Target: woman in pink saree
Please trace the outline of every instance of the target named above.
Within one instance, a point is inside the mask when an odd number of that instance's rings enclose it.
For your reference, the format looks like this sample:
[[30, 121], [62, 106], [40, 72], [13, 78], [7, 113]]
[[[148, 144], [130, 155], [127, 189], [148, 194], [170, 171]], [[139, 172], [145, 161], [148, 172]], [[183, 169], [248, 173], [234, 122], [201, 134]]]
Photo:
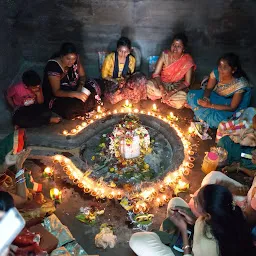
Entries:
[[187, 92], [192, 80], [193, 72], [197, 68], [190, 54], [185, 53], [185, 49], [187, 45], [187, 37], [183, 34], [178, 34], [174, 36], [172, 42], [171, 49], [163, 52], [158, 61], [156, 67], [155, 71], [152, 76], [152, 79], [147, 82], [147, 96], [152, 100], [161, 99], [163, 103], [165, 103], [170, 106], [179, 109], [183, 107], [186, 102]]

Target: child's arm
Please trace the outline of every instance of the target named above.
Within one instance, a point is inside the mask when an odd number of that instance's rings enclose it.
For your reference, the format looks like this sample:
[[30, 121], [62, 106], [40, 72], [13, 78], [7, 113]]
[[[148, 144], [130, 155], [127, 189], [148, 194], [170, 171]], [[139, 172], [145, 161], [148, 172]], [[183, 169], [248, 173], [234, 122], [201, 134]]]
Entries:
[[6, 96], [7, 101], [11, 108], [14, 109], [15, 107], [15, 105], [13, 101], [12, 97]]
[[44, 97], [42, 92], [42, 88], [40, 86], [39, 90], [34, 92], [36, 96], [36, 99], [38, 104], [43, 104], [44, 100]]
[[13, 87], [11, 87], [7, 90], [6, 99], [8, 103], [11, 107], [13, 110], [15, 107], [15, 105], [13, 101], [13, 96], [15, 95], [15, 91], [14, 91]]

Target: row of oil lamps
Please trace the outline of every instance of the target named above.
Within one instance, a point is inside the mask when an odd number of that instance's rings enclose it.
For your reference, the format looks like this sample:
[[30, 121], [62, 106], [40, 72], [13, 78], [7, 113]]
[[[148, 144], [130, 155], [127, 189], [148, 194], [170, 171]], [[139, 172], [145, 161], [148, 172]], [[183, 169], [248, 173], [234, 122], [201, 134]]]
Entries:
[[[166, 176], [161, 184], [157, 184], [156, 187], [147, 189], [136, 196], [131, 196], [133, 200], [142, 199], [144, 203], [134, 203], [133, 208], [134, 213], [142, 212], [146, 213], [149, 209], [148, 203], [152, 203], [156, 206], [160, 207], [167, 203], [170, 199], [167, 193], [169, 187], [180, 192], [187, 190], [189, 185], [188, 182], [184, 181], [183, 176], [189, 175], [190, 171], [194, 166], [193, 162], [196, 158], [189, 156], [187, 160], [184, 161], [182, 166], [177, 171], [170, 173]], [[69, 179], [73, 181], [79, 188], [83, 189], [84, 193], [89, 194], [93, 196], [97, 199], [106, 199], [104, 198], [121, 200], [125, 196], [121, 190], [111, 188], [106, 185], [93, 180], [86, 176], [73, 164], [71, 160], [65, 157], [60, 155], [56, 155], [53, 161], [55, 164], [59, 163], [62, 167], [64, 172], [68, 175]], [[57, 201], [61, 201], [61, 192], [56, 187], [50, 190], [50, 195], [52, 199]], [[52, 177], [54, 173], [53, 169], [47, 166], [44, 171], [44, 176], [48, 177]], [[188, 141], [185, 145], [185, 149], [191, 148], [191, 146], [186, 146], [190, 143]]]
[[[161, 114], [157, 115], [158, 109], [157, 105], [155, 104], [152, 105], [152, 110], [147, 112], [137, 109], [138, 108], [133, 109], [133, 105], [127, 100], [126, 99], [124, 106], [123, 104], [123, 108], [119, 111], [116, 109], [111, 112], [111, 111], [104, 112], [100, 105], [97, 108], [97, 113], [94, 117], [95, 120], [100, 119], [106, 116], [119, 113], [137, 113], [146, 114], [158, 117], [160, 119], [167, 122], [172, 121], [177, 121], [178, 119], [171, 111], [169, 114], [166, 118], [160, 115]], [[83, 121], [80, 125], [75, 125], [77, 126], [69, 131], [67, 130], [63, 130], [62, 133], [64, 136], [71, 135], [75, 135], [82, 131], [85, 128], [90, 124], [94, 123], [94, 122], [93, 118], [87, 122]]]
[[[145, 214], [149, 209], [149, 202], [153, 202], [156, 206], [160, 207], [167, 203], [170, 199], [169, 195], [164, 194], [169, 187], [178, 191], [186, 191], [189, 185], [187, 181], [184, 181], [183, 176], [189, 175], [190, 171], [194, 166], [195, 156], [194, 158], [195, 151], [192, 150], [191, 144], [185, 137], [183, 133], [179, 127], [172, 122], [179, 119], [171, 111], [166, 118], [157, 113], [158, 112], [158, 108], [156, 104], [152, 104], [152, 111], [146, 112], [142, 110], [134, 109], [131, 103], [127, 99], [123, 107], [119, 113], [139, 113], [154, 116], [170, 124], [175, 129], [183, 144], [186, 156], [182, 166], [176, 171], [167, 175], [164, 179], [163, 183], [157, 185], [157, 189], [153, 188], [148, 189], [140, 193], [137, 198], [143, 199], [133, 204], [133, 209], [134, 213], [144, 212]], [[125, 196], [121, 190], [111, 188], [104, 184], [100, 184], [84, 175], [70, 160], [60, 155], [56, 155], [54, 158], [54, 163], [59, 163], [68, 176], [79, 188], [83, 189], [84, 193], [90, 194], [98, 199], [106, 199], [104, 198], [121, 200]], [[94, 123], [93, 118], [87, 122], [83, 122], [70, 131], [65, 130], [61, 133], [64, 135], [75, 135], [85, 128], [90, 124]], [[118, 110], [109, 111], [105, 113], [99, 105], [97, 108], [97, 115], [93, 116], [96, 120], [112, 114], [117, 114]], [[50, 195], [53, 200], [61, 201], [61, 192], [56, 187], [50, 190]], [[48, 166], [44, 171], [44, 175], [49, 177], [53, 176], [53, 170]], [[193, 128], [189, 127], [187, 134], [188, 139], [194, 132]]]

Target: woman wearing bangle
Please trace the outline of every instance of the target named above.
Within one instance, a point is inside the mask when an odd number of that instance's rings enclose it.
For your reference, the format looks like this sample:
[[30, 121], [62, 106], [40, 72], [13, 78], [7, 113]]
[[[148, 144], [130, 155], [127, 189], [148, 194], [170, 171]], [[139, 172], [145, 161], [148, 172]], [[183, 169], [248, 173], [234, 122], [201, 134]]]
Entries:
[[96, 104], [95, 95], [96, 97], [96, 92], [94, 88], [85, 88], [86, 86], [85, 82], [86, 78], [84, 69], [80, 61], [78, 53], [75, 46], [71, 43], [63, 43], [59, 52], [54, 55], [48, 62], [44, 70], [43, 91], [45, 101], [49, 108], [54, 112], [66, 119], [72, 119], [78, 116], [84, 116], [88, 112], [92, 111]]
[[[193, 245], [191, 245], [188, 238], [187, 229], [188, 224], [193, 224], [194, 220], [191, 213], [189, 213], [189, 207], [187, 203], [180, 198], [174, 198], [169, 202], [167, 212], [168, 217], [180, 232], [183, 240], [183, 247], [184, 255], [191, 255], [192, 252], [194, 256], [220, 256], [231, 255], [242, 256], [246, 255], [251, 256], [256, 255], [255, 248], [253, 245], [250, 230], [247, 224], [240, 208], [234, 204], [232, 195], [228, 189], [223, 186], [214, 184], [204, 186], [200, 189], [196, 197], [194, 198], [196, 211], [199, 213], [199, 218], [195, 221], [193, 241]], [[135, 253], [139, 256], [174, 256], [172, 243], [170, 242], [169, 246], [163, 244], [157, 234], [152, 232], [134, 233], [130, 240], [130, 246]]]
[[194, 112], [196, 118], [205, 121], [212, 128], [217, 128], [220, 122], [228, 119], [237, 111], [247, 107], [249, 105], [251, 97], [251, 89], [247, 79], [247, 76], [241, 68], [239, 57], [233, 53], [227, 53], [220, 58], [218, 62], [218, 67], [211, 72], [206, 89], [204, 90], [190, 90], [187, 97], [187, 102], [188, 104]]
[[156, 65], [156, 68], [152, 76], [152, 79], [147, 82], [147, 96], [152, 100], [161, 99], [163, 103], [165, 103], [170, 106], [179, 109], [183, 107], [186, 101], [186, 93], [191, 83], [193, 74], [196, 68], [196, 66], [190, 54], [186, 53], [187, 42], [188, 40], [185, 35], [180, 33], [181, 34], [176, 34], [173, 38], [170, 50], [164, 51], [160, 57]]

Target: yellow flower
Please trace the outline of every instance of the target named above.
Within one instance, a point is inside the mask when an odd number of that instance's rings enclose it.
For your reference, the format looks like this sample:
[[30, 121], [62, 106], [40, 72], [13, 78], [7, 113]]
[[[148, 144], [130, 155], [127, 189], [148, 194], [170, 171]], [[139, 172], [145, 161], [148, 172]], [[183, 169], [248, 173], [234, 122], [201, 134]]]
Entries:
[[[112, 180], [109, 185], [112, 189], [113, 188], [117, 186], [116, 185]], [[113, 169], [115, 168], [110, 168]]]
[[150, 164], [144, 164], [143, 168], [144, 166], [144, 169], [148, 170], [146, 169], [149, 169], [150, 166], [148, 165]]
[[105, 143], [101, 143], [100, 146], [100, 147], [104, 148], [102, 147], [106, 147]]
[[149, 154], [152, 153], [152, 148], [149, 147], [147, 150], [147, 151]]
[[95, 160], [95, 156], [92, 156], [91, 160], [94, 161]]

